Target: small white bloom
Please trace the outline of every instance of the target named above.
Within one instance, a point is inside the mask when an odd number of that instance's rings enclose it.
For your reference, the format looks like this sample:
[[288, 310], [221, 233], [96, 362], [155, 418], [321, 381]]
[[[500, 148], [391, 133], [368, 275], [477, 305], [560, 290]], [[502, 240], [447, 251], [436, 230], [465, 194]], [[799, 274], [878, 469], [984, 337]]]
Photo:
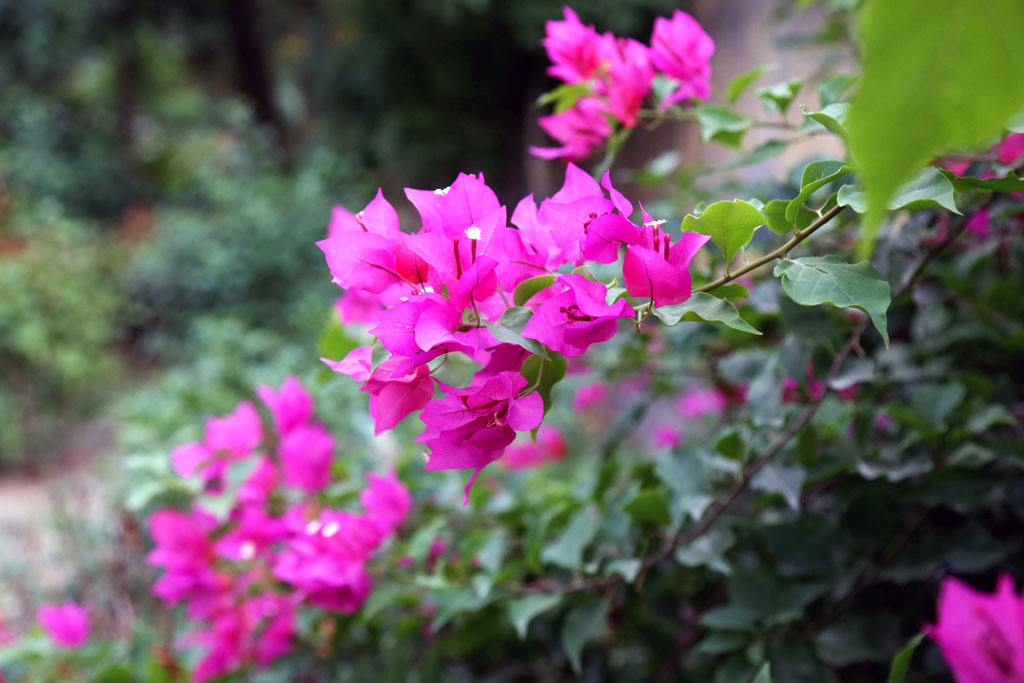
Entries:
[[659, 220], [653, 220], [645, 222], [644, 225], [645, 227], [658, 228], [662, 225], [668, 221], [665, 219]]
[[478, 240], [482, 238], [482, 232], [478, 226], [472, 226], [467, 228], [465, 232], [466, 236], [471, 240]]
[[307, 535], [314, 535], [320, 530], [321, 526], [319, 520], [314, 519], [309, 522], [306, 526], [304, 530]]
[[444, 196], [447, 195], [450, 190], [450, 186], [447, 186], [449, 187], [435, 189], [433, 193], [440, 196]]
[[340, 530], [340, 526], [337, 521], [332, 521], [324, 526], [322, 534], [325, 538], [329, 538], [336, 534]]

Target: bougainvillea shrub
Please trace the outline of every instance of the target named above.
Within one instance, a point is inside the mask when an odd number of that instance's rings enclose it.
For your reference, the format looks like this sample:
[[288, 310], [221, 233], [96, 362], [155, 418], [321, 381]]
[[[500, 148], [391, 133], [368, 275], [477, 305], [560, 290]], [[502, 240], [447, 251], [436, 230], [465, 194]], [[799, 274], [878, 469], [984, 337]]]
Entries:
[[[149, 524], [154, 595], [171, 607], [175, 621], [139, 680], [692, 680], [721, 682], [944, 681], [1010, 683], [1022, 675], [1021, 603], [1024, 434], [1022, 260], [1024, 70], [1005, 37], [1024, 21], [1024, 9], [1011, 0], [991, 0], [983, 10], [967, 3], [875, 0], [831, 15], [836, 22], [858, 19], [861, 74], [827, 73], [815, 89], [796, 80], [754, 87], [770, 70], [756, 67], [718, 93], [709, 91], [713, 37], [681, 10], [654, 23], [649, 43], [600, 32], [568, 8], [548, 23], [543, 44], [556, 80], [539, 123], [558, 145], [532, 151], [560, 166], [561, 186], [548, 197], [499, 197], [476, 168], [459, 175], [446, 188], [406, 189], [404, 204], [380, 191], [362, 207], [335, 207], [323, 241], [324, 275], [341, 288], [317, 358], [281, 384], [260, 386], [230, 414], [207, 418], [201, 435], [167, 455], [166, 487], [134, 502]], [[617, 152], [645, 121], [699, 126], [704, 142], [738, 149], [720, 176], [655, 164], [628, 174], [616, 164]], [[14, 675], [58, 676], [98, 670], [99, 645], [79, 617], [50, 611], [43, 625], [61, 649], [16, 632], [0, 661]], [[783, 184], [736, 185], [726, 171], [777, 157], [794, 143], [826, 135], [845, 150], [839, 159], [806, 158]], [[330, 430], [311, 389], [342, 386], [358, 398], [349, 430]], [[628, 178], [660, 188], [662, 198], [642, 204], [626, 190]], [[765, 118], [740, 113], [732, 107], [741, 96], [762, 102]], [[772, 138], [749, 150], [743, 139], [755, 127]]]

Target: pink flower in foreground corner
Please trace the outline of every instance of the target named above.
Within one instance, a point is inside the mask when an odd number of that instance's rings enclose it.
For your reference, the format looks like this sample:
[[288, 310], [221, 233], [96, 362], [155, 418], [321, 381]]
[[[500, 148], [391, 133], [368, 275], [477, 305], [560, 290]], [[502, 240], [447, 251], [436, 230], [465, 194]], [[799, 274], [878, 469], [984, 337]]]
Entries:
[[1024, 680], [1024, 600], [1015, 592], [1013, 578], [1005, 574], [999, 577], [995, 594], [978, 593], [954, 577], [947, 577], [942, 584], [938, 605], [937, 623], [926, 627], [925, 633], [937, 643], [956, 680], [960, 683], [1017, 683]]
[[50, 638], [58, 647], [67, 648], [78, 648], [85, 644], [89, 638], [90, 624], [89, 615], [81, 605], [73, 602], [69, 602], [58, 605], [50, 604], [41, 605], [36, 616], [40, 624]]
[[714, 42], [693, 17], [677, 9], [670, 20], [660, 17], [655, 20], [651, 43], [650, 60], [655, 69], [678, 82], [677, 87], [663, 101], [662, 106], [667, 106], [689, 98], [705, 100], [710, 96], [711, 59], [715, 48]]
[[515, 438], [517, 431], [529, 431], [539, 426], [543, 417], [543, 402], [536, 390], [522, 397], [520, 393], [527, 385], [527, 380], [516, 371], [504, 371], [486, 379], [483, 383], [462, 389], [451, 388], [448, 396], [431, 402], [422, 412], [421, 419], [428, 427], [417, 441], [426, 445], [431, 451], [426, 466], [426, 470], [439, 470], [473, 468], [475, 472], [466, 486], [466, 503], [473, 484], [482, 469], [501, 456], [505, 449]]

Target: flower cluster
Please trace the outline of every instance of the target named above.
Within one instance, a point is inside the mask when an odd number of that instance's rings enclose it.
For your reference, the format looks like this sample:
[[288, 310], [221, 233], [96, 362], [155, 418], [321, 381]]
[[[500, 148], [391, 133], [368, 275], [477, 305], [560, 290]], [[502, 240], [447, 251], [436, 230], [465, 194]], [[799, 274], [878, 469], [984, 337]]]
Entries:
[[543, 158], [582, 159], [612, 134], [615, 121], [629, 129], [636, 125], [643, 100], [650, 94], [656, 75], [664, 76], [669, 87], [660, 102], [661, 109], [689, 99], [706, 100], [710, 94], [711, 59], [715, 44], [694, 18], [678, 9], [670, 19], [659, 17], [655, 22], [649, 47], [634, 39], [617, 37], [609, 32], [600, 35], [593, 26], [584, 25], [572, 9], [563, 7], [564, 20], [547, 22], [544, 46], [551, 61], [548, 74], [583, 92], [571, 107], [540, 119], [539, 125], [562, 146], [551, 148], [530, 147], [532, 153]]
[[228, 503], [220, 516], [198, 503], [188, 512], [162, 508], [148, 519], [156, 548], [148, 556], [149, 563], [164, 570], [151, 592], [169, 604], [184, 603], [188, 617], [200, 624], [188, 637], [186, 643], [203, 647], [207, 651], [194, 673], [197, 680], [206, 680], [250, 666], [264, 666], [292, 649], [297, 610], [305, 606], [346, 613], [355, 612], [370, 593], [372, 583], [366, 564], [383, 541], [404, 521], [413, 500], [394, 473], [368, 475], [368, 486], [360, 493], [361, 513], [324, 506], [319, 497], [330, 482], [335, 442], [322, 424], [313, 421], [314, 401], [297, 379], [288, 378], [278, 390], [264, 386], [257, 391], [274, 419], [274, 443], [265, 443], [261, 418], [251, 402], [242, 402], [231, 415], [207, 420], [203, 441], [178, 447], [172, 454], [172, 465], [181, 476], [198, 478], [208, 496]]
[[937, 643], [948, 665], [959, 683], [1009, 683], [1024, 679], [1024, 596], [1017, 595], [1012, 577], [1005, 574], [999, 577], [996, 592], [991, 595], [977, 592], [954, 577], [948, 577], [943, 582], [939, 599], [937, 624], [926, 627], [925, 633]]
[[[689, 261], [709, 237], [687, 232], [674, 240], [641, 206], [642, 224], [632, 223], [633, 205], [613, 187], [607, 172], [600, 183], [570, 162], [562, 189], [538, 205], [531, 194], [518, 203], [507, 226], [507, 211], [481, 176], [461, 174], [448, 189], [405, 191], [418, 212], [423, 225], [414, 234], [400, 231], [398, 214], [381, 192], [358, 214], [336, 207], [326, 240], [319, 242], [335, 283], [346, 290], [337, 307], [346, 319], [371, 325], [375, 343], [357, 348], [340, 361], [323, 360], [332, 368], [363, 383], [377, 434], [394, 427], [405, 417], [419, 410], [426, 429], [417, 440], [428, 448], [427, 470], [474, 469], [466, 495], [482, 468], [499, 458], [519, 433], [538, 429], [545, 411], [539, 388], [544, 365], [559, 356], [578, 356], [615, 335], [620, 319], [634, 319], [635, 310], [621, 295], [652, 298], [654, 305], [678, 303], [691, 296]], [[450, 386], [439, 379], [429, 363], [453, 354], [462, 354], [477, 365], [469, 386]], [[625, 292], [613, 293], [581, 266], [587, 261], [609, 264], [621, 261]], [[533, 353], [541, 359], [540, 370], [523, 365]]]

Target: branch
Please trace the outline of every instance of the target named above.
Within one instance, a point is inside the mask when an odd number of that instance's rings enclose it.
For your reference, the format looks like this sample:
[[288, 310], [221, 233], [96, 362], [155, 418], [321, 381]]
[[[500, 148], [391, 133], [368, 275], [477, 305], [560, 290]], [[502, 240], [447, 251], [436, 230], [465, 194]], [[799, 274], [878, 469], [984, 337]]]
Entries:
[[830, 221], [842, 211], [844, 207], [835, 206], [812, 223], [804, 230], [796, 233], [790, 240], [777, 249], [731, 273], [703, 286], [693, 289], [693, 293], [702, 292], [708, 292], [729, 283], [741, 276], [766, 264], [777, 258], [784, 258], [788, 252]]

